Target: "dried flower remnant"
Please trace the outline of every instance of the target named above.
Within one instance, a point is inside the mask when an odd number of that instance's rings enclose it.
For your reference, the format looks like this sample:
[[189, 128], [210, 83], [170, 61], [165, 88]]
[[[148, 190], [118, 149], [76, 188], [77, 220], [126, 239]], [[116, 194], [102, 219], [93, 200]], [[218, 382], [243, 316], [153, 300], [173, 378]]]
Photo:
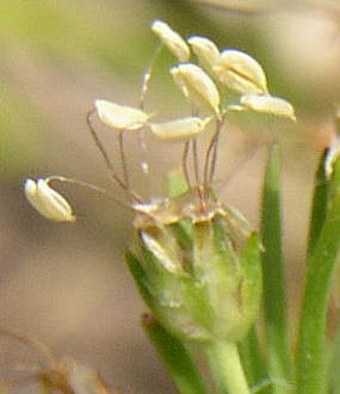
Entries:
[[73, 215], [72, 208], [68, 202], [64, 197], [49, 186], [50, 177], [45, 179], [38, 179], [35, 181], [31, 179], [27, 179], [24, 185], [24, 189], [26, 197], [31, 204], [41, 215], [50, 220], [58, 222], [75, 222], [75, 216]]
[[181, 62], [187, 62], [190, 57], [190, 50], [188, 46], [182, 37], [176, 32], [168, 26], [164, 21], [157, 20], [152, 23], [151, 30], [158, 36], [161, 41], [177, 59]]
[[64, 357], [60, 358], [54, 355], [50, 349], [43, 343], [26, 335], [1, 327], [0, 328], [0, 336], [8, 337], [22, 344], [39, 356], [39, 367], [30, 366], [29, 371], [35, 371], [21, 380], [20, 379], [10, 383], [5, 383], [5, 387], [10, 387], [25, 383], [35, 383], [39, 385], [39, 388], [43, 388], [43, 392], [56, 392], [64, 394], [114, 394], [118, 391], [112, 391], [103, 379], [101, 375], [96, 370], [73, 359]]

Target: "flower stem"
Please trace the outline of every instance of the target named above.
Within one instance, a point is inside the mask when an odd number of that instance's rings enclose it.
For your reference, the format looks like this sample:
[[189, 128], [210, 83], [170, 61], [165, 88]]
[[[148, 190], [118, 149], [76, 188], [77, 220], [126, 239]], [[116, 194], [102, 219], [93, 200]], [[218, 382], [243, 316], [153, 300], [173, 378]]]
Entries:
[[209, 364], [220, 393], [228, 392], [230, 394], [250, 394], [250, 389], [249, 389], [241, 362], [236, 343], [232, 342], [216, 342], [208, 346], [206, 350]]

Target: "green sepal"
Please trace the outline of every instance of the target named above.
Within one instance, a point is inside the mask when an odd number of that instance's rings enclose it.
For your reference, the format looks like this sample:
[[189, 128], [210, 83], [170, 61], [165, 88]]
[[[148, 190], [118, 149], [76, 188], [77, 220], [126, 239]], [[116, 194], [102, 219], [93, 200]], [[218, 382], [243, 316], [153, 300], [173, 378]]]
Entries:
[[200, 373], [195, 366], [187, 350], [181, 341], [176, 337], [171, 334], [165, 329], [150, 315], [147, 314], [142, 317], [142, 324], [149, 338], [157, 350], [160, 357], [163, 361], [170, 375], [174, 382], [179, 393], [184, 394], [206, 394], [208, 393]]
[[224, 221], [229, 219], [222, 217], [216, 217], [211, 221], [198, 222], [194, 226], [194, 259], [193, 263], [196, 277], [200, 282], [204, 283], [202, 289], [211, 309], [210, 329], [215, 340], [226, 340], [232, 342], [241, 340], [247, 333], [249, 329], [254, 322], [259, 308], [261, 291], [262, 286], [260, 257], [262, 249], [261, 243], [258, 235], [254, 233], [247, 236], [241, 250], [235, 249], [234, 240], [226, 233]]
[[[193, 275], [190, 269], [172, 272], [164, 268], [164, 264], [154, 252], [143, 240], [142, 236], [139, 238], [146, 283], [152, 297], [153, 302], [152, 307], [149, 305], [156, 318], [170, 331], [174, 334], [189, 341], [192, 340], [203, 342], [210, 340], [209, 328], [212, 320], [210, 313], [210, 309], [201, 286]], [[177, 250], [178, 244], [171, 242], [177, 239], [173, 234], [171, 225], [161, 229], [162, 233], [164, 230], [166, 240], [171, 239], [166, 248], [165, 252], [169, 252], [169, 256], [175, 257], [180, 254], [178, 250], [169, 251], [169, 245]], [[159, 241], [162, 245], [163, 237], [157, 238], [157, 229], [155, 229], [154, 240]], [[186, 262], [190, 266], [191, 262]], [[183, 258], [183, 251], [181, 254]]]

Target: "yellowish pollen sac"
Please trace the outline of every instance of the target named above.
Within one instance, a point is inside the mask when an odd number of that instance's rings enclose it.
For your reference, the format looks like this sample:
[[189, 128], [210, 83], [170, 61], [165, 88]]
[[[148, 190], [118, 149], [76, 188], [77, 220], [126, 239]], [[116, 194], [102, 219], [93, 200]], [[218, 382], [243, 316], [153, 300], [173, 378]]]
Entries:
[[219, 115], [220, 96], [217, 88], [215, 84], [205, 71], [194, 64], [183, 64], [176, 67], [174, 67], [170, 70], [175, 82], [183, 92], [186, 97], [194, 103], [198, 105], [203, 105]]
[[195, 137], [202, 132], [207, 124], [211, 118], [209, 117], [202, 119], [198, 117], [185, 117], [187, 118], [178, 119], [173, 121], [158, 123], [152, 123], [150, 126], [152, 131], [154, 135], [161, 139], [165, 141], [180, 141]]
[[241, 51], [232, 49], [228, 49], [223, 51], [220, 56], [220, 61], [214, 68], [215, 74], [221, 83], [230, 89], [242, 94], [265, 94], [268, 92], [267, 85], [266, 76], [260, 64], [253, 58], [247, 54]]
[[32, 206], [44, 217], [50, 220], [58, 222], [74, 222], [76, 218], [73, 214], [72, 208], [65, 198], [49, 186], [47, 180], [43, 179], [38, 179], [35, 181], [31, 179], [26, 179], [24, 186], [25, 196]]
[[260, 96], [256, 95], [243, 95], [240, 99], [240, 103], [248, 109], [258, 112], [265, 113], [280, 117], [288, 118], [293, 121], [296, 121], [295, 111], [292, 105], [287, 101], [279, 97], [267, 95]]
[[96, 111], [100, 121], [105, 125], [113, 128], [119, 130], [128, 130], [132, 131], [141, 129], [146, 125], [150, 116], [143, 111], [137, 108], [127, 106], [123, 106], [106, 100], [98, 99], [95, 101], [95, 105]]
[[331, 145], [328, 151], [325, 161], [325, 170], [327, 178], [330, 179], [334, 171], [334, 166], [336, 161], [340, 156], [340, 136], [336, 135], [333, 140]]
[[193, 36], [188, 39], [188, 42], [203, 68], [204, 68], [211, 74], [215, 75], [214, 68], [220, 61], [220, 53], [217, 47], [214, 42], [213, 42], [207, 38], [198, 36]]
[[190, 57], [190, 50], [184, 39], [176, 32], [169, 27], [165, 22], [159, 20], [155, 20], [151, 25], [151, 29], [158, 37], [161, 41], [177, 59], [181, 62], [187, 62]]

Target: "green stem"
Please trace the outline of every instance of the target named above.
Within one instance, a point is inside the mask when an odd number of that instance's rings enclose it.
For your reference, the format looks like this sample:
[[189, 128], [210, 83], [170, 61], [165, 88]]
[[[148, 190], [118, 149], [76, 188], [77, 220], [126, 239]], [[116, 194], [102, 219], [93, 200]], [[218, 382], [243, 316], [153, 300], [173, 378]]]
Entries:
[[227, 392], [230, 394], [250, 394], [250, 390], [244, 373], [237, 347], [237, 344], [233, 342], [215, 342], [214, 344], [208, 345], [206, 350], [210, 367], [217, 385], [222, 393]]

